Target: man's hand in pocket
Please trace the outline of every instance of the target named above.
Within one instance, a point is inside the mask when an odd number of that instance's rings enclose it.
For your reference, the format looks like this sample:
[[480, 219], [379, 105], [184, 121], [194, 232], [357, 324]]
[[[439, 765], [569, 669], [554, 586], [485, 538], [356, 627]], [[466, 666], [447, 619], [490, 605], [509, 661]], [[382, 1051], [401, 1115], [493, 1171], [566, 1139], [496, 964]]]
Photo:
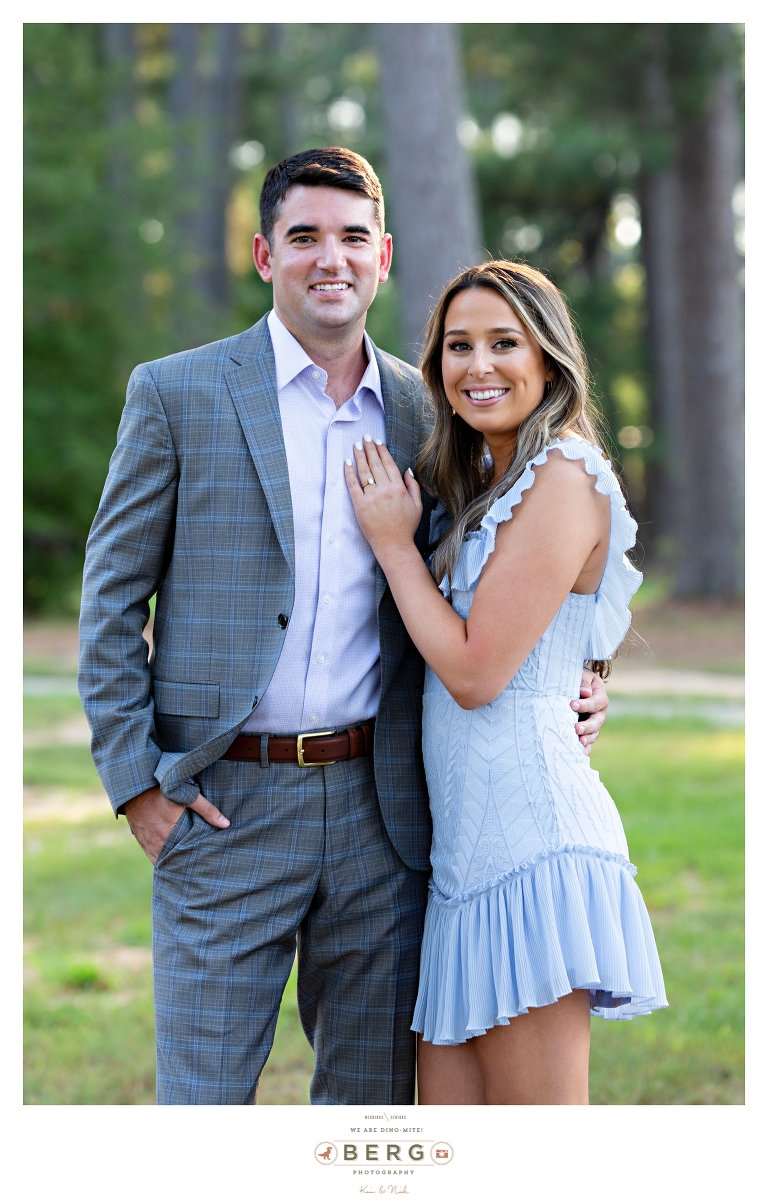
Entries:
[[154, 864], [171, 831], [180, 818], [184, 809], [189, 808], [197, 812], [209, 824], [222, 829], [229, 827], [230, 822], [216, 807], [201, 795], [188, 807], [174, 802], [165, 796], [159, 786], [141, 793], [124, 804], [122, 808], [134, 836], [149, 859]]

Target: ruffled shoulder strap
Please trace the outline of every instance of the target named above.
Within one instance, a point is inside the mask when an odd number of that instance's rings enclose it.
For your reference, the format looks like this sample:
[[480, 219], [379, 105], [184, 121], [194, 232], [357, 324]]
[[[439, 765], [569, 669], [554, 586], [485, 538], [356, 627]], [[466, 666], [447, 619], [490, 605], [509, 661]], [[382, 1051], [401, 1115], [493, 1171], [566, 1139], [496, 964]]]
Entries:
[[[495, 547], [496, 532], [500, 523], [510, 519], [523, 494], [535, 481], [534, 468], [545, 463], [550, 451], [559, 450], [570, 460], [583, 459], [587, 473], [595, 477], [595, 487], [601, 494], [610, 496], [611, 526], [608, 556], [602, 580], [596, 594], [596, 611], [586, 657], [591, 660], [611, 657], [624, 637], [631, 621], [628, 603], [642, 582], [642, 574], [627, 560], [626, 553], [635, 543], [637, 524], [627, 510], [619, 482], [600, 449], [580, 438], [573, 436], [555, 441], [532, 459], [509, 491], [496, 500], [481, 522], [480, 530], [468, 533], [452, 582], [452, 591], [470, 591], [475, 587], [485, 564]], [[445, 577], [439, 586], [446, 597], [451, 592]]]

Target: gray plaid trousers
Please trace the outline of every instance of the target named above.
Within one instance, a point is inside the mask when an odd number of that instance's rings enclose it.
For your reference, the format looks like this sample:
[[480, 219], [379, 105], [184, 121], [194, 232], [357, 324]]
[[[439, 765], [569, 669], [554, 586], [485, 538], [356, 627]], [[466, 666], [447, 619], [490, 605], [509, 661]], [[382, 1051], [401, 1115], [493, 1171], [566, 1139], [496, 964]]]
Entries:
[[377, 799], [370, 757], [314, 769], [219, 760], [197, 776], [202, 791], [233, 823], [224, 831], [211, 827], [193, 811], [185, 810], [158, 858], [154, 877], [153, 910], [159, 1104], [240, 1105], [251, 1102], [272, 1044], [280, 1002], [298, 944], [298, 995], [302, 1024], [316, 1056], [310, 1096], [314, 1104], [408, 1104], [414, 1101], [415, 1037], [410, 1030], [418, 979], [419, 954], [426, 900], [427, 873], [408, 868], [391, 845]]

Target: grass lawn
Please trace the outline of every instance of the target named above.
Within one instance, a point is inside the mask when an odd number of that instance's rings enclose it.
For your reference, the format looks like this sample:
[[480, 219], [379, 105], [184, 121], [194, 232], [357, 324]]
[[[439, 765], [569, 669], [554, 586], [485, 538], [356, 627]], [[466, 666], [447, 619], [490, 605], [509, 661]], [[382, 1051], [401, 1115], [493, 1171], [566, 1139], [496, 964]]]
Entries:
[[[743, 1101], [743, 977], [742, 973], [743, 743], [742, 733], [682, 720], [661, 722], [636, 718], [611, 721], [593, 758], [622, 813], [639, 884], [651, 911], [666, 978], [670, 1009], [629, 1023], [593, 1022], [592, 1101], [598, 1104], [737, 1104]], [[121, 821], [116, 823], [108, 811], [79, 821], [67, 820], [66, 799], [94, 791], [96, 780], [86, 747], [61, 745], [29, 748], [27, 781], [36, 797], [54, 789], [63, 800], [55, 818], [49, 812], [26, 823], [27, 969], [26, 1103], [31, 1104], [152, 1104], [154, 1067], [150, 950], [151, 868]], [[312, 1057], [299, 1023], [293, 978], [285, 994], [274, 1050], [262, 1076], [260, 1104], [307, 1104]], [[79, 713], [77, 698], [28, 697], [24, 722], [30, 732], [64, 723]]]
[[632, 860], [638, 867], [637, 880], [650, 911], [665, 976], [669, 1009], [625, 1023], [593, 1022], [591, 1093], [594, 1104], [742, 1104], [743, 1096], [743, 732], [713, 729], [702, 723], [626, 719], [611, 722], [592, 757], [618, 806], [625, 825]]

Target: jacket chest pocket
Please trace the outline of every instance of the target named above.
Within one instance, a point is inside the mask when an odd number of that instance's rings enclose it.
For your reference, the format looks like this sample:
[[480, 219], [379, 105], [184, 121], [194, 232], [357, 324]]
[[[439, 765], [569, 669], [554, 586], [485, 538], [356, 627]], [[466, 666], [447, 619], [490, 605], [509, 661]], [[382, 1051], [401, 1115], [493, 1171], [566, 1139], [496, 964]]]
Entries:
[[194, 717], [219, 718], [220, 688], [219, 684], [178, 682], [155, 679], [153, 683], [153, 691], [156, 712], [163, 714]]

